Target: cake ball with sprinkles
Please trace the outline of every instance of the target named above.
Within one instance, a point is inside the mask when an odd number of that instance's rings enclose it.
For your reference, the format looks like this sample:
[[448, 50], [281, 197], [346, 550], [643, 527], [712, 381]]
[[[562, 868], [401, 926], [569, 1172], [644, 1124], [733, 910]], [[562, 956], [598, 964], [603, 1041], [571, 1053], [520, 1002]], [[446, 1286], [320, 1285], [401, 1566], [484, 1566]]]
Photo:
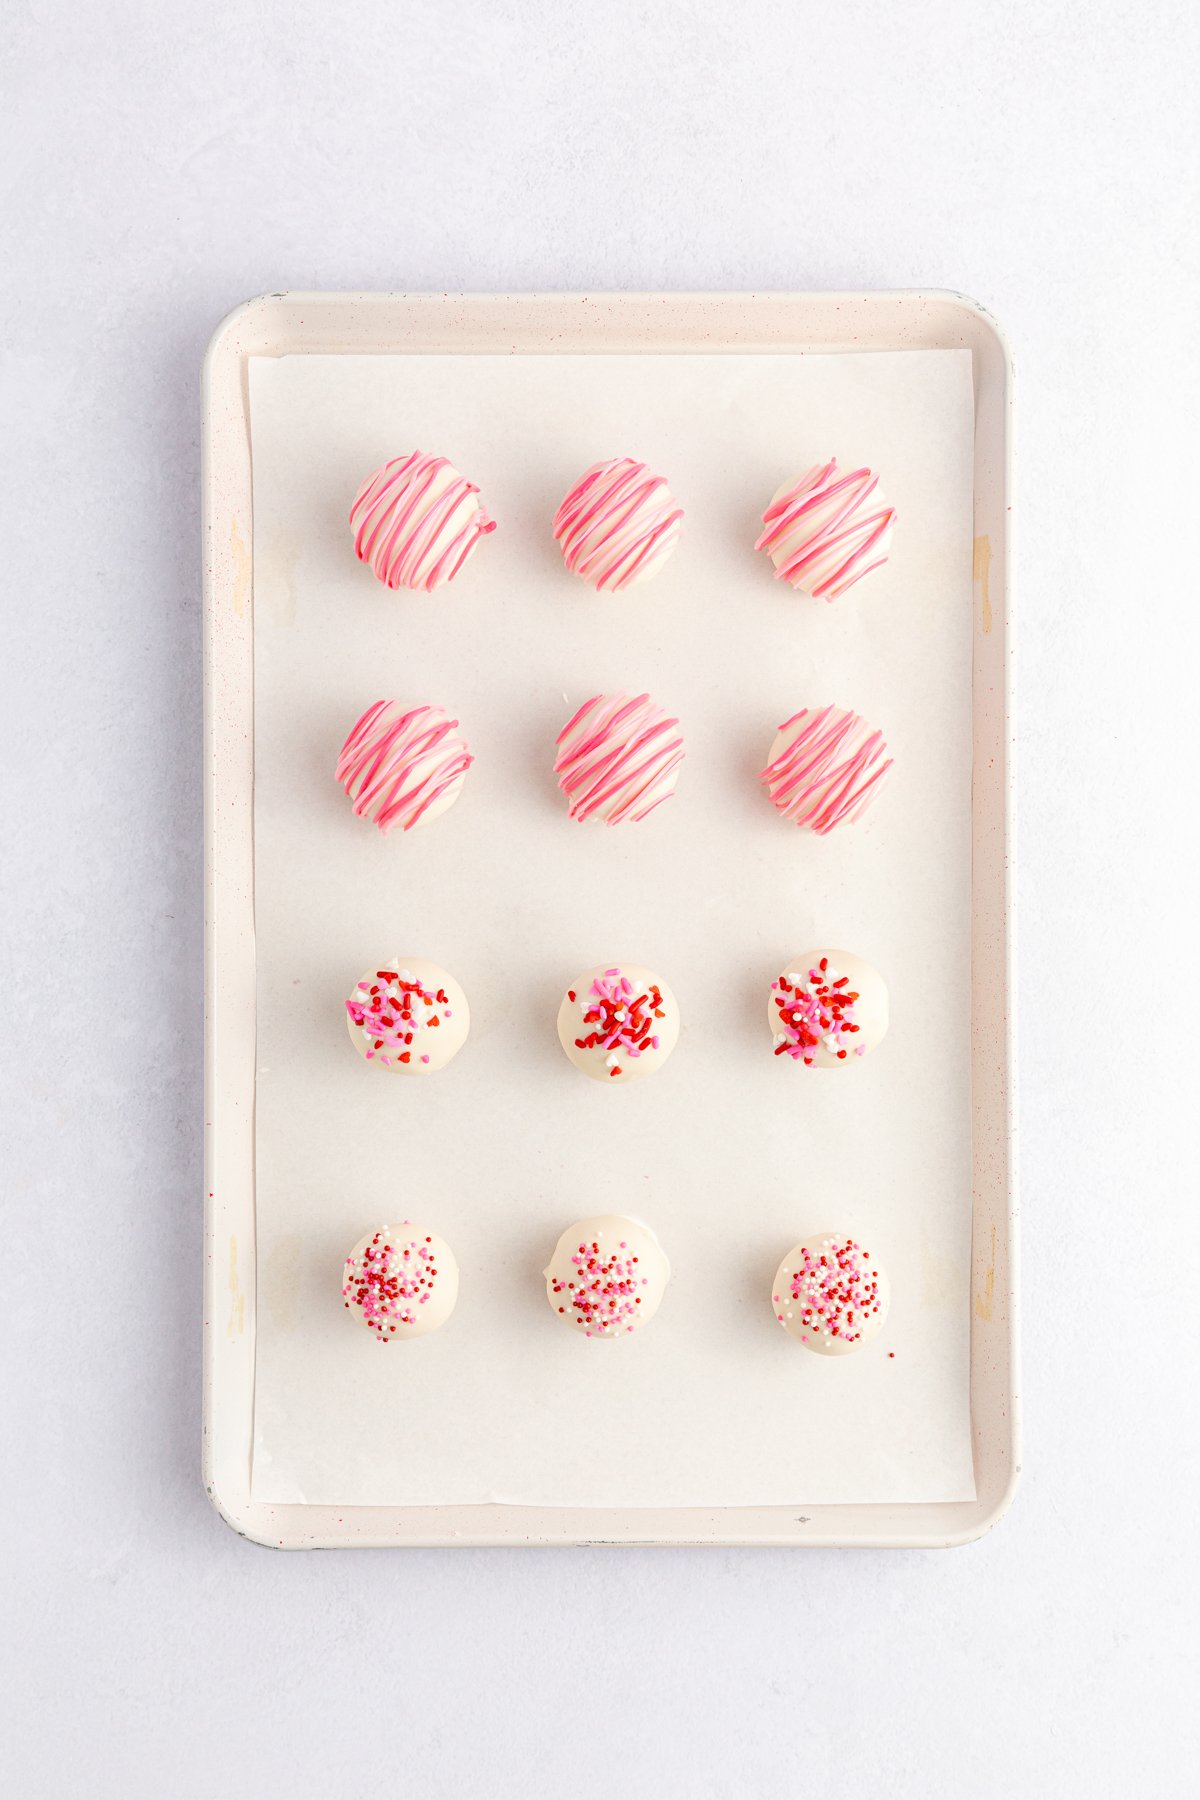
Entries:
[[679, 1008], [669, 987], [641, 964], [613, 962], [587, 970], [566, 987], [556, 1021], [560, 1043], [569, 1060], [583, 1073], [608, 1085], [619, 1085], [656, 1073], [674, 1049], [679, 1035]]
[[545, 1272], [547, 1299], [553, 1312], [575, 1331], [592, 1339], [621, 1339], [642, 1328], [658, 1309], [670, 1276], [670, 1266], [652, 1230], [640, 1221], [625, 1216], [605, 1215], [578, 1220], [561, 1235]]
[[884, 1270], [853, 1236], [825, 1232], [798, 1243], [781, 1262], [771, 1288], [771, 1302], [777, 1321], [796, 1340], [814, 1353], [829, 1356], [846, 1355], [864, 1347], [879, 1333], [887, 1317], [891, 1290]]
[[464, 478], [446, 458], [416, 451], [392, 460], [366, 477], [353, 502], [349, 516], [356, 554], [390, 590], [402, 588], [430, 592], [452, 580], [472, 555], [481, 539], [497, 528], [479, 500], [479, 488]]
[[556, 512], [552, 528], [568, 570], [602, 592], [616, 592], [645, 581], [657, 574], [674, 550], [679, 539], [683, 514], [663, 477], [652, 472], [646, 464], [628, 457], [600, 462], [588, 468], [567, 493]]
[[793, 957], [771, 985], [766, 1009], [774, 1056], [806, 1068], [850, 1067], [875, 1049], [886, 1034], [889, 1016], [888, 989], [879, 971], [861, 957], [845, 950], [819, 949]]
[[470, 1017], [465, 992], [452, 975], [434, 963], [415, 957], [394, 957], [385, 967], [365, 972], [344, 1004], [350, 1040], [362, 1058], [376, 1067], [407, 1075], [429, 1075], [445, 1067], [463, 1046], [469, 1033]]
[[342, 1286], [343, 1304], [382, 1344], [426, 1335], [446, 1324], [458, 1299], [459, 1271], [452, 1251], [442, 1238], [425, 1225], [407, 1221], [366, 1233], [345, 1258]]

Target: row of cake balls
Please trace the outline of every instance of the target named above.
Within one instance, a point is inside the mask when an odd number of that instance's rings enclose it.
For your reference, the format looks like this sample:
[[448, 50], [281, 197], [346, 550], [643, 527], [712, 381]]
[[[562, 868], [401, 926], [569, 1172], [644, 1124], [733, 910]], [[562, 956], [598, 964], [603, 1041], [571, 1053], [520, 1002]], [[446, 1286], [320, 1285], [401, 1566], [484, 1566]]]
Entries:
[[[479, 499], [479, 489], [443, 457], [416, 452], [393, 459], [366, 478], [351, 505], [350, 520], [356, 554], [387, 587], [431, 591], [451, 581], [497, 524]], [[799, 591], [831, 602], [887, 560], [896, 513], [880, 492], [878, 477], [866, 466], [843, 472], [833, 456], [779, 487], [761, 517], [763, 529], [754, 546], [770, 555], [777, 576]], [[684, 515], [665, 479], [636, 459], [618, 458], [595, 463], [571, 487], [553, 516], [552, 530], [568, 570], [600, 591], [617, 591], [649, 579], [661, 569], [679, 541]]]
[[[641, 821], [673, 795], [685, 752], [678, 721], [645, 695], [621, 693], [594, 695], [577, 710], [557, 736], [554, 768], [572, 820], [597, 819], [608, 825]], [[474, 760], [457, 720], [437, 705], [406, 707], [394, 700], [378, 700], [356, 721], [343, 744], [334, 770], [357, 815], [374, 823], [385, 834], [398, 824], [405, 832], [431, 822], [454, 805]], [[893, 764], [882, 734], [853, 712], [829, 705], [801, 709], [778, 727], [760, 777], [776, 810], [792, 825], [823, 835], [858, 818], [874, 799]]]
[[[562, 1233], [544, 1271], [547, 1299], [554, 1314], [583, 1336], [600, 1341], [624, 1338], [643, 1328], [660, 1308], [670, 1277], [669, 1262], [650, 1226], [629, 1216], [605, 1215], [578, 1220]], [[891, 1292], [882, 1266], [851, 1235], [822, 1232], [798, 1242], [781, 1260], [768, 1291], [776, 1319], [792, 1338], [820, 1355], [842, 1355], [858, 1350], [878, 1335], [886, 1319]], [[341, 1290], [345, 1307], [383, 1344], [424, 1336], [442, 1327], [454, 1312], [459, 1292], [459, 1267], [447, 1242], [428, 1226], [407, 1220], [366, 1233], [345, 1259]]]
[[[765, 1006], [773, 1053], [810, 1068], [849, 1065], [877, 1048], [888, 1030], [888, 990], [880, 973], [861, 957], [843, 950], [821, 949], [793, 958], [770, 984]], [[641, 964], [616, 962], [590, 968], [564, 988], [557, 1016], [557, 1034], [566, 1057], [583, 1073], [605, 1083], [622, 1083], [657, 1072], [670, 1056], [680, 1038], [680, 1009], [671, 988]], [[468, 1040], [471, 1010], [461, 984], [444, 969], [421, 958], [398, 957], [387, 967], [365, 972], [344, 1004], [350, 1040], [364, 1060], [401, 1074], [426, 1075], [444, 1069]]]

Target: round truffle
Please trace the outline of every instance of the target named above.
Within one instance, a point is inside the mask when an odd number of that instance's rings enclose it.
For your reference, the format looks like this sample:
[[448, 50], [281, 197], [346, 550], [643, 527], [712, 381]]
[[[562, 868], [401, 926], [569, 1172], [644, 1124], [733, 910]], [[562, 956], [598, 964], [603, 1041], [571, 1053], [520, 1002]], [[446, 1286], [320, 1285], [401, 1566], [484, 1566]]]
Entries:
[[780, 726], [771, 746], [768, 762], [760, 776], [777, 811], [790, 823], [823, 836], [840, 825], [857, 820], [874, 799], [892, 763], [882, 734], [854, 713], [831, 705], [817, 710], [804, 708]]
[[762, 517], [764, 529], [754, 546], [772, 556], [777, 578], [814, 597], [832, 601], [888, 559], [895, 514], [879, 490], [878, 477], [866, 468], [841, 473], [835, 457], [780, 487]]
[[821, 1234], [797, 1243], [780, 1264], [770, 1291], [776, 1319], [790, 1335], [811, 1350], [821, 1355], [845, 1355], [861, 1348], [880, 1332], [887, 1316], [891, 1290], [885, 1272], [853, 1238], [836, 1234]]
[[617, 591], [649, 579], [663, 566], [678, 542], [683, 514], [663, 477], [654, 475], [644, 463], [625, 458], [596, 463], [586, 471], [563, 499], [553, 519], [553, 535], [560, 545], [567, 569], [601, 591]]
[[559, 1039], [568, 1058], [579, 1070], [596, 1080], [615, 1085], [653, 1074], [667, 1059], [676, 1045], [679, 1031], [679, 1009], [671, 990], [647, 969], [636, 963], [601, 965], [585, 972], [566, 990], [559, 1011], [557, 1024]]
[[415, 452], [392, 460], [369, 476], [360, 489], [349, 512], [356, 554], [387, 587], [431, 591], [454, 578], [475, 549], [480, 539], [497, 527], [477, 498], [479, 489], [460, 475], [447, 459]]
[[407, 1221], [368, 1233], [358, 1242], [345, 1260], [342, 1291], [344, 1303], [381, 1343], [425, 1335], [443, 1326], [455, 1308], [460, 1275], [454, 1255], [443, 1239], [423, 1225]]
[[433, 962], [409, 957], [397, 957], [385, 968], [366, 972], [345, 1003], [349, 1036], [357, 1052], [369, 1062], [406, 1075], [429, 1075], [447, 1066], [466, 1041], [470, 1022], [469, 1008], [463, 989], [453, 977]]
[[880, 973], [861, 957], [843, 950], [822, 949], [793, 958], [771, 986], [766, 1009], [776, 1055], [809, 1067], [847, 1067], [877, 1047], [888, 1028], [888, 990]]
[[558, 736], [555, 769], [572, 820], [598, 819], [609, 825], [642, 820], [673, 795], [684, 753], [678, 720], [668, 715], [645, 694], [634, 697], [623, 694], [593, 696], [576, 713]]
[[398, 701], [376, 701], [355, 724], [343, 744], [336, 767], [336, 778], [352, 802], [355, 815], [372, 820], [385, 835], [398, 823], [405, 832], [434, 820], [455, 803], [474, 758], [458, 731], [459, 722], [436, 705], [404, 709]]
[[644, 1326], [658, 1309], [670, 1275], [669, 1263], [650, 1228], [635, 1219], [608, 1215], [579, 1220], [561, 1235], [545, 1273], [547, 1297], [553, 1312], [587, 1338], [610, 1339], [625, 1336]]

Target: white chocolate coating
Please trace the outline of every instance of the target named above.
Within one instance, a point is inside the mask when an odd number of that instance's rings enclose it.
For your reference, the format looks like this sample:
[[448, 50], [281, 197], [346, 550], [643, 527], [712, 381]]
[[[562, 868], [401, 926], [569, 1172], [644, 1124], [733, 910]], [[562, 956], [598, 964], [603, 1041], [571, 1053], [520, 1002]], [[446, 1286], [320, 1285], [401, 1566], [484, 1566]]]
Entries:
[[668, 1059], [679, 1037], [679, 1009], [671, 990], [646, 968], [636, 963], [612, 963], [588, 969], [566, 988], [557, 1019], [558, 1038], [569, 1060], [585, 1074], [598, 1081], [615, 1086], [653, 1074]]
[[443, 1239], [426, 1226], [408, 1221], [366, 1233], [346, 1258], [343, 1271], [342, 1300], [381, 1343], [419, 1337], [441, 1328], [452, 1314], [458, 1297], [459, 1273], [454, 1255]]
[[890, 1285], [885, 1272], [857, 1242], [844, 1234], [820, 1233], [797, 1244], [783, 1260], [772, 1283], [771, 1298], [776, 1319], [793, 1338], [818, 1355], [835, 1356], [850, 1354], [868, 1344], [884, 1326], [890, 1303]]
[[422, 958], [396, 957], [379, 969], [366, 972], [346, 1001], [346, 1018], [350, 1039], [358, 1053], [374, 1065], [407, 1075], [428, 1075], [445, 1067], [463, 1046], [469, 1033], [470, 1017], [466, 995], [457, 981], [439, 966]]
[[876, 1048], [886, 1034], [889, 1020], [888, 989], [880, 972], [862, 958], [845, 950], [825, 948], [807, 952], [791, 959], [770, 987], [766, 1009], [775, 1055], [806, 1067], [849, 1067]]
[[579, 1220], [561, 1235], [544, 1275], [550, 1308], [573, 1329], [590, 1338], [615, 1339], [641, 1329], [658, 1309], [670, 1275], [670, 1266], [652, 1230], [641, 1222], [624, 1216], [604, 1215]]

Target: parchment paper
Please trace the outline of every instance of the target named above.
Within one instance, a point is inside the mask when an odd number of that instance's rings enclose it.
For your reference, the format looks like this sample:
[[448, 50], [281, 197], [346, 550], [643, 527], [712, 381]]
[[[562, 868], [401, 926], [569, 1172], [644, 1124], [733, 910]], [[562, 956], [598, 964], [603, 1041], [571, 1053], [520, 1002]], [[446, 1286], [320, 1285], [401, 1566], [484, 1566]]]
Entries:
[[[259, 1268], [253, 1498], [277, 1502], [688, 1505], [959, 1500], [973, 1496], [968, 1403], [970, 1195], [969, 882], [972, 397], [968, 352], [824, 356], [300, 357], [253, 361], [256, 916], [258, 959], [257, 1222]], [[499, 525], [453, 586], [432, 597], [389, 593], [354, 559], [346, 512], [365, 473], [412, 447], [446, 454], [476, 482]], [[876, 467], [899, 516], [890, 563], [832, 606], [794, 595], [752, 549], [759, 514], [780, 481], [830, 454]], [[583, 698], [614, 688], [646, 690], [681, 717], [688, 753], [675, 798], [639, 827], [569, 824], [551, 772], [554, 735]], [[342, 737], [368, 703], [383, 697], [452, 708], [478, 758], [456, 807], [426, 830], [387, 838], [354, 817], [332, 774]], [[602, 598], [564, 573], [549, 521], [570, 482], [593, 460], [629, 453], [667, 474], [687, 516], [680, 549], [656, 581]], [[784, 825], [755, 784], [777, 725], [802, 705], [851, 705], [884, 730], [896, 767], [866, 819], [821, 840]], [[590, 1342], [562, 1327], [545, 1303], [541, 1271], [559, 1232], [578, 1216], [612, 1209], [652, 1223], [674, 1267], [667, 1298], [646, 1332], [615, 1344]], [[892, 1028], [879, 1051], [848, 1071], [815, 1072], [772, 1057], [764, 1013], [767, 985], [793, 955], [825, 943], [856, 950], [881, 967], [891, 988]], [[586, 966], [620, 958], [648, 963], [676, 990], [684, 1025], [678, 1050], [653, 1079], [612, 1090], [580, 1077], [558, 1048], [554, 1020], [562, 986]], [[360, 973], [400, 954], [430, 956], [457, 975], [471, 999], [473, 1034], [454, 1065], [430, 1080], [409, 1082], [363, 1064], [348, 1042], [341, 1003]], [[855, 1233], [890, 1271], [894, 1301], [885, 1333], [853, 1358], [819, 1359], [779, 1330], [768, 1299], [776, 1264], [796, 1240], [825, 1228]], [[458, 1312], [437, 1335], [382, 1349], [341, 1306], [341, 1259], [365, 1229], [408, 1216], [429, 1222], [452, 1244], [462, 1268]]]

